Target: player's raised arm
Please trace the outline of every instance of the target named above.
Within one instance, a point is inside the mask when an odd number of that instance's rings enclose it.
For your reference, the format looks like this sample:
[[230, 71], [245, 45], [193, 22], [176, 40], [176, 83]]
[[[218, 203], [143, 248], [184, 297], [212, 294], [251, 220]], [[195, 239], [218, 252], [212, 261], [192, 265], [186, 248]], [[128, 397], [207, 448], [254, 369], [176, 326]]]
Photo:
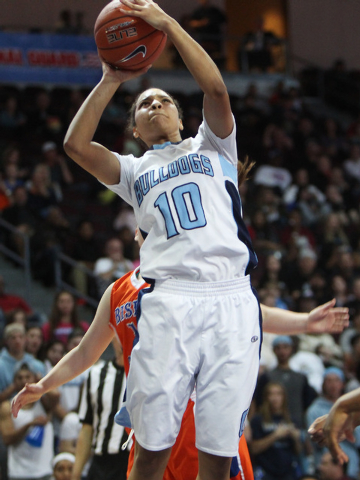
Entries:
[[165, 32], [178, 51], [188, 69], [204, 93], [204, 112], [205, 118], [213, 133], [220, 138], [225, 138], [232, 132], [233, 126], [233, 121], [227, 88], [217, 67], [210, 57], [196, 41], [189, 35], [183, 29], [175, 20], [168, 15], [155, 3], [151, 0], [122, 0], [131, 10], [128, 14], [139, 17], [143, 19], [156, 28]]
[[121, 84], [125, 81], [140, 75], [146, 72], [148, 68], [136, 71], [116, 71], [112, 69], [107, 65], [103, 63], [103, 74], [102, 78], [86, 99], [75, 116], [70, 125], [66, 134], [64, 142], [64, 148], [68, 156], [82, 167], [101, 181], [109, 185], [119, 183], [120, 177], [120, 166], [119, 162], [113, 153], [103, 146], [93, 141], [93, 137], [105, 108]]
[[20, 408], [27, 404], [38, 400], [41, 396], [74, 378], [91, 366], [97, 361], [114, 336], [113, 330], [109, 327], [110, 311], [110, 300], [113, 283], [107, 289], [101, 299], [93, 321], [84, 336], [79, 345], [66, 354], [47, 375], [35, 384], [27, 384], [14, 398], [12, 402], [12, 413], [16, 417]]

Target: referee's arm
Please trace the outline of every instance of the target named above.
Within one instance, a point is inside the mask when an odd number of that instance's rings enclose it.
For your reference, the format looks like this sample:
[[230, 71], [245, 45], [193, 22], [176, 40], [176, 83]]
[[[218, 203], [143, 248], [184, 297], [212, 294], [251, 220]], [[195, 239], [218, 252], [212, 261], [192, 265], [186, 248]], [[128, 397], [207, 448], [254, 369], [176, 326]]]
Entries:
[[75, 462], [73, 468], [71, 480], [80, 480], [81, 478], [83, 469], [86, 463], [89, 459], [91, 454], [92, 445], [93, 429], [92, 425], [88, 424], [84, 422], [80, 431], [76, 447], [75, 458]]

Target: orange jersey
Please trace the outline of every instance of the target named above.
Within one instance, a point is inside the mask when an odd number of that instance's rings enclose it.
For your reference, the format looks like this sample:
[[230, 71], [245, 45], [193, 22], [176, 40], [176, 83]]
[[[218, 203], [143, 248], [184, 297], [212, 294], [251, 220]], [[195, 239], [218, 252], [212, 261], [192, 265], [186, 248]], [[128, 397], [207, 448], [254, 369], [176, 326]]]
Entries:
[[[111, 314], [110, 323], [118, 336], [123, 348], [125, 373], [128, 374], [130, 357], [133, 346], [137, 343], [139, 337], [137, 327], [138, 295], [141, 290], [150, 286], [139, 276], [139, 268], [134, 271], [128, 273], [114, 283], [111, 295]], [[163, 480], [195, 480], [198, 472], [198, 458], [195, 440], [194, 401], [190, 399], [183, 417], [179, 434], [173, 447], [169, 461], [164, 474]], [[234, 457], [231, 468], [231, 480], [253, 480], [253, 471], [245, 438], [242, 434], [239, 445], [239, 457]], [[134, 460], [134, 444], [129, 454], [128, 469], [128, 476]]]

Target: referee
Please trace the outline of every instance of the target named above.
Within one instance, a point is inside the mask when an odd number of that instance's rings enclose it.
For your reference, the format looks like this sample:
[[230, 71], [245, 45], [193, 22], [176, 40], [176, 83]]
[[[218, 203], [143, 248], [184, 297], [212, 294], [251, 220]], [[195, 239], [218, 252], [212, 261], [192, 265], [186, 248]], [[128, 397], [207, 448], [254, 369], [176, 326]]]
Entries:
[[81, 480], [83, 468], [93, 453], [88, 473], [87, 480], [126, 480], [128, 457], [129, 451], [121, 451], [121, 445], [127, 440], [128, 436], [124, 428], [114, 422], [114, 416], [120, 408], [120, 404], [124, 394], [126, 381], [124, 372], [122, 348], [118, 339], [114, 336], [113, 344], [115, 355], [114, 359], [106, 362], [100, 361], [90, 369], [87, 380], [84, 384], [79, 412], [79, 416], [82, 426], [76, 448], [75, 463], [73, 469], [72, 480]]

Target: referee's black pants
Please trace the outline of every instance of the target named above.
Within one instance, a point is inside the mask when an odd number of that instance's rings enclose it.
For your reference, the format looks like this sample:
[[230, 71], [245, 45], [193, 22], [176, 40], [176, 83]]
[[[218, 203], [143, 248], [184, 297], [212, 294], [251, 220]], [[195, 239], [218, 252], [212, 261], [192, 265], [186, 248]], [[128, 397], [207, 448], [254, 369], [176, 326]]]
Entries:
[[128, 463], [128, 451], [124, 451], [117, 454], [94, 455], [92, 459], [87, 478], [87, 480], [126, 480], [127, 467]]

